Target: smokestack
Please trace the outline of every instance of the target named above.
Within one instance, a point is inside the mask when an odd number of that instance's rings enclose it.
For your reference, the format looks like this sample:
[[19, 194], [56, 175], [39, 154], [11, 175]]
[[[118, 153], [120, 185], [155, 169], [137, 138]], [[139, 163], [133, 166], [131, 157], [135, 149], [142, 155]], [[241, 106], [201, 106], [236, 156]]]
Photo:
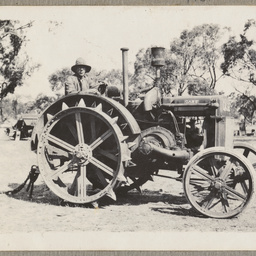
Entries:
[[164, 60], [165, 48], [163, 47], [153, 47], [151, 48], [152, 58], [151, 65], [154, 67], [156, 67], [156, 86], [159, 87], [160, 87], [160, 68], [165, 65], [165, 58]]
[[128, 98], [129, 94], [128, 87], [128, 50], [130, 49], [126, 48], [121, 48], [122, 52], [122, 61], [123, 77], [123, 103], [125, 107], [128, 105]]

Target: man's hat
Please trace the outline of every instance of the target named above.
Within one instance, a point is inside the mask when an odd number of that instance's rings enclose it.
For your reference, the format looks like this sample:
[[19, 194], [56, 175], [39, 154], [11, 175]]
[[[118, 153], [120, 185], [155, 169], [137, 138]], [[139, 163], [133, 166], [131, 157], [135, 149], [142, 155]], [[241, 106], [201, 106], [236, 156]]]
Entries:
[[91, 66], [87, 65], [84, 60], [83, 58], [79, 58], [76, 60], [76, 64], [75, 65], [71, 67], [71, 70], [74, 72], [76, 72], [76, 69], [79, 67], [84, 67], [86, 68], [86, 72], [89, 72], [91, 70]]

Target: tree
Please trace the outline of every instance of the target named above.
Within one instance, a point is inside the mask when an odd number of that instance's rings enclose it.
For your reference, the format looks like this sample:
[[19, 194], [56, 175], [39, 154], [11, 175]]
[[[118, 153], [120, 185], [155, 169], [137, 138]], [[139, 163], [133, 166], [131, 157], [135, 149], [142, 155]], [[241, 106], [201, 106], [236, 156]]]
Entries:
[[36, 99], [36, 100], [32, 102], [28, 102], [24, 108], [25, 108], [25, 113], [33, 112], [37, 111], [35, 112], [39, 113], [44, 110], [50, 105], [54, 102], [56, 101], [56, 97], [51, 96], [51, 97], [48, 96], [43, 94], [39, 94]]
[[197, 79], [195, 78], [188, 83], [187, 88], [188, 94], [191, 95], [195, 96], [200, 95], [212, 95], [217, 93], [205, 82], [207, 81], [200, 81], [200, 79]]
[[[234, 36], [229, 38], [228, 42], [224, 44], [222, 49], [224, 57], [224, 61], [221, 65], [222, 70], [223, 74], [230, 77], [243, 82], [250, 83], [256, 85], [255, 75], [256, 67], [256, 52], [254, 48], [253, 50], [254, 44], [254, 40], [248, 40], [246, 36], [247, 29], [240, 35], [240, 39], [238, 41]], [[246, 24], [245, 25], [247, 28]]]
[[55, 91], [58, 98], [62, 96], [64, 93], [64, 84], [68, 76], [72, 75], [72, 73], [71, 69], [66, 67], [67, 68], [65, 68], [58, 70], [54, 73], [49, 76], [48, 79], [50, 83], [50, 84], [51, 89], [54, 93]]
[[[207, 94], [213, 94], [217, 82], [223, 75], [222, 73], [217, 74], [218, 64], [221, 54], [220, 40], [225, 32], [225, 29], [221, 29], [218, 25], [206, 24], [194, 27], [191, 31], [186, 30], [182, 31], [179, 38], [172, 40], [170, 44], [170, 48], [166, 49], [165, 66], [161, 68], [161, 80], [163, 87], [167, 93], [175, 90], [174, 94], [182, 95], [186, 90], [193, 95], [200, 93], [204, 94], [206, 90]], [[139, 51], [136, 57], [135, 68], [135, 74], [134, 76], [140, 84], [136, 87], [141, 86], [144, 77], [145, 84], [149, 83], [147, 77], [152, 77], [150, 84], [152, 85], [154, 82], [155, 73], [154, 69], [151, 65], [150, 47], [149, 49]], [[197, 90], [198, 87], [202, 87], [202, 90]], [[144, 68], [144, 74], [140, 72]]]
[[[253, 40], [249, 40], [247, 35], [250, 30], [256, 26], [255, 20], [249, 20], [244, 24], [244, 29], [242, 33], [237, 40], [235, 36], [230, 37], [228, 41], [223, 45], [222, 50], [224, 56], [224, 60], [221, 66], [222, 71], [224, 75], [232, 78], [240, 82], [239, 85], [241, 86], [239, 90], [237, 90], [238, 94], [236, 101], [239, 113], [242, 114], [247, 121], [251, 122], [255, 112], [256, 108], [256, 100], [254, 95], [250, 95], [252, 90], [256, 84], [256, 58], [255, 43]], [[243, 91], [242, 87], [246, 88]]]
[[256, 97], [255, 96], [251, 96], [245, 95], [249, 93], [247, 91], [246, 94], [239, 94], [234, 92], [229, 95], [230, 103], [231, 101], [231, 106], [230, 110], [233, 117], [240, 120], [240, 124], [243, 130], [246, 131], [246, 124], [251, 123], [252, 123], [255, 116], [256, 101]]
[[20, 21], [8, 20], [0, 20], [0, 74], [1, 88], [0, 93], [1, 109], [0, 114], [3, 121], [3, 106], [2, 102], [3, 98], [7, 96], [8, 93], [14, 93], [15, 88], [22, 85], [26, 77], [31, 75], [34, 70], [40, 66], [38, 64], [31, 65], [31, 61], [29, 57], [25, 51], [24, 52], [24, 48], [26, 41], [26, 29], [32, 26], [33, 22], [30, 22], [24, 25], [20, 25]]
[[[221, 55], [220, 41], [226, 31], [226, 28], [222, 29], [217, 25], [213, 24], [204, 24], [194, 27], [191, 31], [185, 30], [181, 33], [180, 38], [173, 40], [170, 46], [170, 50], [173, 54], [170, 56], [174, 56], [174, 63], [176, 67], [173, 74], [176, 79], [176, 83], [178, 84], [178, 94], [181, 95], [189, 88], [189, 93], [196, 95], [199, 93], [205, 94], [211, 94], [215, 93], [214, 89], [218, 81], [224, 74], [218, 74], [218, 65]], [[202, 87], [202, 90], [192, 91], [198, 87]]]
[[1, 99], [5, 97], [9, 93], [13, 93], [16, 86], [21, 86], [25, 77], [30, 76], [34, 69], [39, 67], [39, 65], [31, 65], [29, 64], [31, 60], [24, 50], [23, 52], [21, 47], [25, 46], [26, 38], [26, 29], [31, 27], [34, 22], [30, 22], [24, 25], [20, 25], [20, 21], [4, 20], [0, 20], [0, 78], [6, 85], [1, 91]]

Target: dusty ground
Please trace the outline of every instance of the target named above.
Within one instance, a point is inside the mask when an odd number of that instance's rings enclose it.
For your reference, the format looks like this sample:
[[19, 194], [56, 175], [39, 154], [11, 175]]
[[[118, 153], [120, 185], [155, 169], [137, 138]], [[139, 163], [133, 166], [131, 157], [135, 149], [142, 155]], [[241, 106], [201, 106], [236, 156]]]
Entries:
[[[35, 184], [34, 195], [32, 200], [28, 199], [28, 194], [25, 189], [14, 196], [8, 196], [4, 194], [0, 194], [0, 203], [1, 207], [0, 216], [0, 226], [1, 234], [10, 234], [14, 232], [46, 232], [50, 231], [59, 232], [101, 231], [114, 232], [123, 232], [152, 231], [156, 232], [177, 231], [202, 231], [249, 232], [256, 232], [256, 220], [255, 215], [256, 205], [256, 201], [252, 202], [249, 208], [242, 214], [232, 219], [219, 220], [203, 217], [196, 213], [191, 207], [184, 196], [181, 183], [174, 180], [165, 179], [157, 177], [153, 182], [150, 181], [142, 187], [142, 195], [136, 192], [132, 192], [126, 197], [119, 197], [117, 202], [112, 202], [99, 209], [94, 209], [79, 207], [60, 206], [58, 200], [46, 187], [40, 176]], [[28, 174], [31, 165], [36, 163], [36, 155], [30, 151], [29, 141], [12, 141], [4, 134], [3, 129], [0, 129], [0, 150], [1, 154], [0, 163], [0, 191], [5, 191], [16, 187], [24, 181]]]

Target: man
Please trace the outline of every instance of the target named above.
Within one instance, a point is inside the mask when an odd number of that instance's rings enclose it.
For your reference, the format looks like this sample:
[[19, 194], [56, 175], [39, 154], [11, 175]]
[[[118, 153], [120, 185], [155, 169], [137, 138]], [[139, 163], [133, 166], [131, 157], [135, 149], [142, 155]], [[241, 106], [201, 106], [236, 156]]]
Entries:
[[84, 60], [83, 58], [79, 58], [76, 60], [76, 64], [71, 67], [71, 69], [74, 73], [73, 75], [68, 77], [66, 82], [65, 85], [65, 95], [72, 93], [80, 92], [80, 91], [88, 93], [92, 93], [96, 94], [98, 93], [97, 89], [90, 89], [89, 86], [89, 82], [88, 77], [86, 73], [90, 72], [91, 68], [91, 66], [87, 65]]

